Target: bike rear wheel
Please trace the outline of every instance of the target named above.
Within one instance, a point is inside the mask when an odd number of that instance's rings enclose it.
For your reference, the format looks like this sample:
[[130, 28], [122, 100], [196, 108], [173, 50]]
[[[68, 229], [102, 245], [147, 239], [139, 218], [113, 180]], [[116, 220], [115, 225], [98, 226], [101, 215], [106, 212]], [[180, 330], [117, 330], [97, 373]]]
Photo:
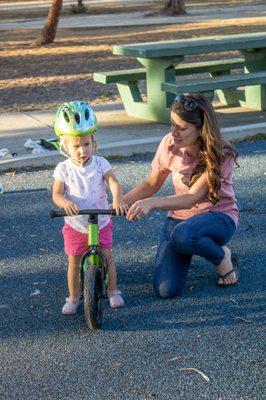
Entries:
[[96, 266], [89, 263], [84, 279], [84, 311], [86, 323], [90, 330], [95, 330], [100, 328], [102, 324], [103, 314], [103, 303], [104, 283], [101, 274], [100, 269]]

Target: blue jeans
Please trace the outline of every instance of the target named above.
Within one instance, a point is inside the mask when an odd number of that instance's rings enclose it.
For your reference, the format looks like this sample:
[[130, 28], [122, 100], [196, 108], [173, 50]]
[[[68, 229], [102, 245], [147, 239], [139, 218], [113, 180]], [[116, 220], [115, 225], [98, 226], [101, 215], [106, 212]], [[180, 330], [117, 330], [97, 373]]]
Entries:
[[153, 279], [153, 285], [156, 292], [160, 297], [165, 298], [174, 297], [181, 294], [184, 290], [188, 271], [191, 261], [193, 255], [198, 255], [206, 259], [215, 265], [219, 265], [224, 256], [224, 251], [221, 246], [225, 245], [232, 237], [236, 230], [236, 226], [232, 218], [221, 212], [207, 212], [192, 217], [185, 220], [180, 220], [168, 217], [164, 225], [156, 257]]

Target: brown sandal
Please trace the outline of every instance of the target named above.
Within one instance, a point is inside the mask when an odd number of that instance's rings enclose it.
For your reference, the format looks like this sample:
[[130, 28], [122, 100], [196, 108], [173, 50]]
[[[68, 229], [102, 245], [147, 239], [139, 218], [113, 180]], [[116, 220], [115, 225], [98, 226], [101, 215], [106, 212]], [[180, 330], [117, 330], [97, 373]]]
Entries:
[[219, 275], [218, 278], [223, 280], [223, 283], [221, 284], [217, 282], [217, 286], [222, 287], [232, 286], [238, 283], [238, 279], [236, 282], [232, 283], [224, 283], [224, 280], [234, 272], [236, 273], [236, 271], [234, 268], [230, 270], [230, 271], [223, 275]]
[[[236, 285], [238, 282], [239, 275], [238, 264], [238, 257], [236, 254], [232, 254], [231, 258], [233, 266], [233, 267], [230, 271], [223, 275], [219, 275], [217, 280], [222, 279], [223, 281], [222, 285], [217, 282], [217, 286], [224, 288], [230, 286]], [[224, 283], [224, 280], [229, 276], [233, 273], [234, 271], [236, 275], [236, 282], [232, 283]]]

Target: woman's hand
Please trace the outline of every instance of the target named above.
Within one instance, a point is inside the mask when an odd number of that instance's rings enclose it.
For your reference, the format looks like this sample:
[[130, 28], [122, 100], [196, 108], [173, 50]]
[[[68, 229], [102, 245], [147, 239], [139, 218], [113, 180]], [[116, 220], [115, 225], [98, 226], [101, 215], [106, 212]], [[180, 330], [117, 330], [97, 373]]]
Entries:
[[127, 213], [126, 217], [128, 220], [133, 222], [133, 221], [137, 220], [141, 217], [147, 215], [152, 209], [152, 199], [143, 199], [145, 200], [140, 200], [135, 202], [129, 209]]
[[129, 208], [127, 204], [122, 200], [124, 199], [113, 199], [112, 208], [116, 210], [116, 215], [126, 215]]

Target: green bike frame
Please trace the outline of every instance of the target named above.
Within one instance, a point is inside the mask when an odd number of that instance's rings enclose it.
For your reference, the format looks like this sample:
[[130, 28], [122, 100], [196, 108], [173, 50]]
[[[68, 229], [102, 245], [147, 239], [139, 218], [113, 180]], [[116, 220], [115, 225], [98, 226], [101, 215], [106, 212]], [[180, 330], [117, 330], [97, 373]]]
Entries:
[[91, 249], [91, 253], [90, 254], [89, 259], [91, 263], [92, 264], [98, 267], [100, 266], [100, 260], [99, 255], [96, 251], [99, 245], [99, 227], [96, 215], [93, 215], [89, 217], [88, 232], [88, 245]]
[[[91, 214], [88, 219], [88, 246], [90, 250], [88, 251], [90, 252], [88, 257], [89, 261], [92, 265], [94, 265], [99, 268], [101, 267], [100, 261], [101, 259], [101, 254], [99, 251], [99, 232], [98, 215], [96, 214]], [[105, 271], [102, 276], [103, 276], [105, 284], [107, 287], [108, 281], [108, 272]], [[83, 267], [84, 272], [86, 272], [88, 266], [86, 262], [84, 262]]]

